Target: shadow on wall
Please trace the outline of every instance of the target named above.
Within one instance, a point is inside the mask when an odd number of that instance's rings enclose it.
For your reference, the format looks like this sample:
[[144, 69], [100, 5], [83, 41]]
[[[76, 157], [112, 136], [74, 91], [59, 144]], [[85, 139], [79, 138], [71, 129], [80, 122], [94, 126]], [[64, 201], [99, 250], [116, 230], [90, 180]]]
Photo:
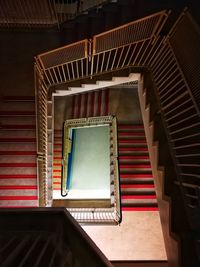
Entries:
[[110, 114], [118, 116], [117, 117], [118, 121], [124, 121], [131, 122], [136, 124], [140, 124], [144, 122], [142, 122], [142, 117], [140, 107], [137, 89], [135, 88], [124, 88], [120, 89], [116, 88], [117, 89], [114, 88], [110, 89]]

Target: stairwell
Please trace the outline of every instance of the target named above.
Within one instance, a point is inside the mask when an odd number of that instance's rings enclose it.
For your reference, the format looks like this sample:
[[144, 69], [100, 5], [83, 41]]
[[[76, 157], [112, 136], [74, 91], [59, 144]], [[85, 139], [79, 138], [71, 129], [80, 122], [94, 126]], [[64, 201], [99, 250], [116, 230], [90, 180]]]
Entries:
[[[158, 208], [154, 183], [146, 140], [143, 124], [136, 123], [133, 121], [138, 119], [136, 114], [140, 112], [135, 105], [134, 110], [129, 110], [133, 116], [132, 121], [126, 121], [127, 117], [126, 111], [120, 114], [120, 120], [118, 124], [118, 143], [120, 183], [121, 201], [122, 211], [158, 211]], [[125, 110], [125, 105], [129, 105], [126, 100], [125, 93], [126, 95], [125, 88], [121, 93], [120, 100], [116, 100], [117, 93], [116, 89], [109, 94], [109, 89], [104, 89], [102, 90], [90, 91], [85, 93], [68, 96], [71, 100], [71, 111], [65, 119], [70, 119], [108, 115], [116, 115], [117, 119], [119, 110]], [[61, 189], [62, 155], [62, 141], [63, 143], [62, 127], [64, 122], [60, 121], [60, 126], [54, 130], [54, 153], [53, 176], [53, 189], [57, 191]], [[114, 112], [111, 102], [114, 103], [120, 101], [121, 109]], [[64, 111], [59, 110], [60, 117]], [[59, 124], [55, 121], [59, 118], [55, 119], [54, 124], [57, 125]], [[55, 114], [59, 111], [55, 110]], [[124, 118], [124, 122], [122, 121], [122, 117]], [[130, 114], [127, 116], [131, 117]]]
[[0, 208], [6, 208], [37, 207], [38, 205], [37, 178], [36, 157], [36, 137], [35, 114], [35, 108], [34, 97], [20, 97], [16, 96], [10, 97], [3, 97], [1, 102], [0, 119], [0, 193]]

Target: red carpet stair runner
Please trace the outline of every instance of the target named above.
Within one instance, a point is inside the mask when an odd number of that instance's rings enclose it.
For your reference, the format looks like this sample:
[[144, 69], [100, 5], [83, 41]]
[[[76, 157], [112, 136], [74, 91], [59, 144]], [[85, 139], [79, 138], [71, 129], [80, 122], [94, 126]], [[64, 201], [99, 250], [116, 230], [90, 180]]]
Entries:
[[118, 140], [119, 162], [120, 177], [121, 195], [121, 202], [123, 211], [153, 211], [158, 210], [156, 197], [149, 157], [146, 141], [143, 125], [126, 124], [120, 123], [118, 126]]
[[[72, 101], [72, 112], [71, 119], [89, 117], [100, 116], [104, 116], [109, 114], [109, 89], [104, 89], [106, 90], [101, 90], [80, 94], [74, 95]], [[61, 165], [62, 159], [62, 130], [58, 129], [54, 130], [54, 155], [53, 178], [53, 190], [60, 190], [61, 188], [61, 173], [62, 163]]]
[[1, 102], [0, 119], [0, 207], [5, 208], [38, 207], [36, 165], [36, 151], [35, 106], [33, 97], [20, 97], [4, 97]]

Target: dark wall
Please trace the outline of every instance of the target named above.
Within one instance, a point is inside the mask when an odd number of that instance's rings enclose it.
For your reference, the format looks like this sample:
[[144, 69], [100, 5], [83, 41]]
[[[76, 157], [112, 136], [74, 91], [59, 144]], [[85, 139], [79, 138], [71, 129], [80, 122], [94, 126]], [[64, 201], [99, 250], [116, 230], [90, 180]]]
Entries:
[[60, 46], [60, 39], [59, 32], [49, 32], [45, 31], [41, 32], [13, 32], [0, 32], [0, 96], [5, 95], [34, 95], [34, 73], [33, 69], [34, 63], [34, 56], [40, 53], [56, 48]]

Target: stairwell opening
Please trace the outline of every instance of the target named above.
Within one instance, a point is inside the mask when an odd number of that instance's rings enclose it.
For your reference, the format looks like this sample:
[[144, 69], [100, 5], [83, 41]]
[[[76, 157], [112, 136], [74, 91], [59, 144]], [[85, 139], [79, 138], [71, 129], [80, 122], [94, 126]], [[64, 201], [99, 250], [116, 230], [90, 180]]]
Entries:
[[[61, 95], [65, 92], [55, 93], [54, 98], [54, 111], [55, 115], [54, 124], [55, 128], [54, 145], [58, 144], [63, 137], [58, 138], [59, 129], [65, 119], [74, 118], [78, 119], [89, 115], [101, 116], [106, 109], [110, 115], [115, 115], [118, 123], [118, 144], [121, 200], [122, 216], [122, 221], [119, 227], [103, 224], [99, 225], [95, 222], [90, 226], [88, 224], [81, 224], [84, 229], [110, 260], [127, 260], [150, 259], [156, 250], [157, 255], [155, 258], [161, 260], [166, 260], [166, 257], [159, 215], [156, 196], [148, 153], [138, 95], [138, 81], [135, 80], [131, 82], [118, 84], [114, 86], [102, 88], [99, 90], [90, 90], [80, 94], [65, 96]], [[123, 249], [116, 245], [119, 237], [121, 238], [120, 243], [126, 244]], [[142, 240], [146, 240], [146, 235], [151, 235], [149, 244], [145, 244]], [[54, 166], [54, 178], [57, 173], [55, 171], [59, 169]], [[159, 246], [159, 253], [155, 245], [155, 241]], [[101, 95], [101, 101], [98, 101], [99, 95]], [[108, 105], [104, 103], [106, 98], [108, 102]], [[101, 103], [101, 108], [99, 109], [98, 103]], [[149, 227], [153, 229], [150, 234]], [[94, 108], [90, 105], [94, 102]], [[84, 107], [87, 102], [88, 108]], [[143, 246], [143, 252], [140, 250]], [[140, 229], [141, 224], [144, 226]], [[130, 253], [126, 254], [129, 249]], [[98, 113], [100, 109], [102, 113]], [[109, 238], [109, 242], [105, 241]], [[111, 247], [115, 249], [110, 250]]]
[[[121, 198], [123, 210], [158, 210], [156, 196], [148, 153], [143, 124], [137, 92], [138, 85], [134, 78], [134, 81], [126, 83], [122, 83], [108, 88], [107, 87], [103, 89], [70, 96], [58, 96], [58, 93], [54, 94], [55, 110], [55, 118], [54, 122], [55, 128], [54, 147], [55, 145], [54, 151], [57, 151], [56, 148], [63, 139], [62, 134], [61, 135], [59, 141], [57, 135], [59, 127], [62, 130], [63, 121], [70, 118], [73, 116], [78, 119], [85, 116], [86, 114], [91, 116], [101, 115], [100, 110], [107, 110], [108, 114], [116, 116], [118, 123], [118, 147], [119, 154], [118, 159], [120, 168], [121, 190], [122, 196]], [[58, 190], [61, 186], [57, 180], [58, 176], [56, 174], [59, 170], [54, 168], [53, 179], [56, 178], [53, 182], [54, 189]], [[55, 167], [58, 167], [59, 163], [55, 163]], [[104, 104], [106, 100], [108, 103]], [[107, 95], [109, 91], [109, 97]]]

